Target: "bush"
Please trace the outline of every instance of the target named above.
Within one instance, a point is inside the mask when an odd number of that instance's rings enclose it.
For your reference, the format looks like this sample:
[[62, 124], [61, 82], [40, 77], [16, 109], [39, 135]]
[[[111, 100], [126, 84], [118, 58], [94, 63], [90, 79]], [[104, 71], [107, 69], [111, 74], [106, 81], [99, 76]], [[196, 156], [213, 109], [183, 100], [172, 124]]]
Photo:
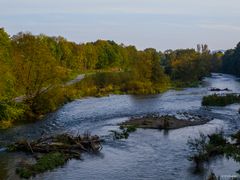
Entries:
[[219, 133], [215, 133], [213, 134], [208, 136], [209, 138], [209, 144], [216, 146], [222, 146], [226, 145], [227, 141], [223, 136], [223, 133], [221, 132]]
[[11, 127], [14, 121], [21, 120], [24, 116], [25, 108], [23, 104], [17, 104], [12, 102], [10, 103], [4, 102], [0, 102], [0, 128], [4, 129], [7, 128]]
[[68, 102], [72, 101], [77, 95], [77, 91], [72, 87], [65, 87], [57, 86], [59, 87], [55, 87], [40, 95], [34, 98], [29, 104], [29, 111], [37, 115], [40, 115], [48, 113], [54, 111], [59, 107], [63, 105]]
[[51, 153], [44, 155], [39, 159], [38, 158], [37, 163], [32, 165], [28, 164], [24, 165], [24, 167], [18, 168], [16, 171], [17, 175], [18, 173], [21, 178], [31, 178], [29, 177], [34, 176], [37, 174], [42, 173], [49, 170], [52, 170], [57, 167], [60, 166], [64, 165], [64, 164], [67, 160], [67, 159], [64, 155], [64, 154], [57, 152], [53, 153]]
[[83, 96], [102, 96], [110, 94], [143, 94], [153, 94], [160, 93], [166, 90], [170, 85], [170, 84], [166, 79], [166, 82], [158, 83], [153, 83], [149, 80], [142, 80], [134, 79], [131, 74], [130, 72], [110, 72], [106, 73], [99, 73], [88, 76], [83, 80], [76, 85], [76, 89], [78, 89], [82, 97]]
[[194, 139], [190, 139], [188, 142], [188, 144], [191, 150], [192, 150], [196, 153], [188, 159], [195, 162], [196, 164], [196, 168], [199, 168], [201, 164], [210, 159], [210, 157], [226, 153], [225, 151], [227, 146], [229, 146], [226, 139], [223, 137], [223, 133], [222, 132], [218, 132], [210, 135], [205, 135], [201, 133], [199, 138]]
[[210, 160], [211, 157], [219, 155], [224, 155], [228, 158], [233, 158], [236, 162], [240, 162], [240, 155], [239, 142], [240, 132], [231, 135], [232, 139], [237, 141], [236, 142], [228, 142], [226, 138], [223, 137], [223, 133], [222, 132], [218, 132], [211, 135], [205, 136], [207, 135], [200, 134], [200, 138], [194, 139], [190, 139], [188, 143], [189, 147], [194, 151], [194, 154], [189, 158], [190, 160], [195, 162], [196, 164], [196, 168], [198, 168], [206, 161]]
[[135, 132], [137, 129], [137, 127], [133, 125], [129, 125], [126, 127], [126, 131], [130, 133], [133, 132]]
[[133, 125], [128, 125], [126, 126], [122, 125], [118, 128], [122, 131], [121, 132], [112, 130], [109, 132], [112, 132], [114, 136], [115, 139], [126, 139], [128, 138], [130, 133], [135, 132], [137, 129], [137, 127]]
[[207, 106], [224, 106], [235, 103], [240, 103], [240, 95], [234, 94], [228, 94], [224, 95], [212, 94], [214, 95], [204, 96], [202, 100], [202, 105]]
[[232, 135], [231, 136], [232, 140], [236, 140], [236, 143], [239, 144], [240, 144], [240, 131], [238, 131], [238, 132]]

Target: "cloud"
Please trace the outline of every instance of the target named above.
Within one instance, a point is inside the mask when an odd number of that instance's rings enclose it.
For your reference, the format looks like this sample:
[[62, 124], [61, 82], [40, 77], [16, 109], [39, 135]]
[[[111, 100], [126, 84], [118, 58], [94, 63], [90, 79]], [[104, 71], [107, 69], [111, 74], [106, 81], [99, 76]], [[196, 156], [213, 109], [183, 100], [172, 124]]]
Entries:
[[5, 27], [7, 31], [11, 34], [21, 31], [28, 30], [36, 34], [41, 33], [52, 35], [61, 35], [76, 41], [92, 41], [100, 38], [116, 40], [119, 42], [125, 42], [142, 47], [152, 46], [162, 49], [178, 47], [190, 47], [202, 41], [209, 42], [214, 47], [222, 46], [226, 47], [230, 47], [234, 46], [233, 41], [239, 38], [240, 0], [140, 0], [0, 0], [0, 26]]
[[101, 14], [119, 14], [123, 13], [132, 14], [148, 14], [181, 15], [210, 15], [223, 14], [223, 10], [227, 10], [229, 15], [233, 13], [238, 13], [238, 8], [240, 4], [238, 0], [210, 0], [206, 1], [192, 0], [49, 0], [11, 0], [1, 0], [0, 5], [0, 15], [27, 14], [61, 13], [65, 14], [74, 13], [84, 14], [82, 13]]
[[204, 24], [200, 24], [199, 27], [207, 29], [222, 31], [230, 31], [228, 32], [236, 31], [240, 31], [240, 23], [239, 25], [227, 24], [221, 24], [211, 23], [208, 23]]

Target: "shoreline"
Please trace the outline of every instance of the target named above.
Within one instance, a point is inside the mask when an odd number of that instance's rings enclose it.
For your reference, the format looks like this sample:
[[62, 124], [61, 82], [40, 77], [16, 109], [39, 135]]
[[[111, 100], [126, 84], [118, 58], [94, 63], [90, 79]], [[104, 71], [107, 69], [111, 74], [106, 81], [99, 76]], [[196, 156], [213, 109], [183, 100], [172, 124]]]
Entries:
[[[34, 114], [30, 112], [25, 115], [20, 119], [11, 121], [7, 120], [0, 121], [0, 130], [2, 130], [12, 128], [21, 125], [34, 123], [38, 121], [44, 120], [45, 117], [50, 114], [55, 112], [61, 108], [65, 105], [76, 100], [82, 100], [88, 98], [98, 98], [105, 97], [113, 95], [128, 95], [139, 96], [160, 95], [170, 90], [173, 90], [180, 91], [186, 88], [197, 88], [202, 82], [202, 80], [201, 80], [197, 82], [185, 83], [178, 84], [177, 82], [173, 82], [173, 81], [166, 87], [165, 87], [160, 90], [154, 91], [141, 92], [135, 91], [137, 92], [129, 91], [124, 91], [117, 89], [113, 89], [110, 91], [103, 92], [105, 91], [103, 91], [94, 95], [88, 95], [84, 96], [74, 97], [67, 98], [65, 102], [60, 103], [57, 108], [52, 111], [45, 113], [38, 114]], [[70, 88], [77, 85], [77, 83], [75, 83], [68, 86], [66, 87]], [[82, 79], [78, 82], [80, 82], [84, 79], [86, 79], [86, 75], [85, 78]], [[72, 88], [78, 91], [76, 87]]]

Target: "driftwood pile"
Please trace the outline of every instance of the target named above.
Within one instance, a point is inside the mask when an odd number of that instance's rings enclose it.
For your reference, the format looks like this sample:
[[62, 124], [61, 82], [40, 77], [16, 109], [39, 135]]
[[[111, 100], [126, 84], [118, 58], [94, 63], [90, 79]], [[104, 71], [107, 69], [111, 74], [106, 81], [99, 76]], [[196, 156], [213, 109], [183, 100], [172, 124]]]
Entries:
[[217, 88], [211, 88], [210, 91], [231, 91], [231, 90], [227, 88], [223, 89]]
[[89, 134], [80, 135], [74, 136], [67, 134], [62, 134], [60, 135], [47, 137], [43, 137], [35, 141], [31, 141], [31, 142], [25, 140], [19, 141], [9, 146], [8, 149], [10, 151], [16, 151], [29, 152], [33, 154], [36, 153], [42, 153], [59, 152], [71, 156], [72, 158], [76, 158], [80, 157], [81, 153], [84, 152], [99, 152], [102, 148], [101, 144], [101, 140], [98, 135], [97, 137], [96, 135], [92, 136]]

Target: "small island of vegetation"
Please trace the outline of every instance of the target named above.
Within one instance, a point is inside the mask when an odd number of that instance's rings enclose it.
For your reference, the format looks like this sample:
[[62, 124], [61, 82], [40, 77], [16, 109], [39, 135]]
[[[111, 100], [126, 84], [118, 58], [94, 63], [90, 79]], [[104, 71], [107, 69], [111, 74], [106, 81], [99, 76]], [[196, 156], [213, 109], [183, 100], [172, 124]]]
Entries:
[[[209, 135], [205, 135], [201, 133], [199, 137], [194, 139], [190, 139], [188, 143], [189, 147], [192, 149], [194, 154], [190, 156], [189, 160], [194, 162], [196, 166], [196, 171], [201, 171], [205, 163], [218, 156], [225, 156], [225, 157], [234, 159], [235, 161], [239, 163], [240, 161], [240, 152], [239, 148], [240, 142], [240, 132], [233, 133], [230, 137], [232, 138], [230, 139], [226, 137], [225, 137], [222, 131], [217, 132]], [[236, 172], [240, 174], [240, 170]]]
[[236, 103], [240, 103], [240, 95], [236, 94], [212, 94], [214, 95], [204, 96], [202, 100], [202, 105], [205, 106], [224, 106]]

